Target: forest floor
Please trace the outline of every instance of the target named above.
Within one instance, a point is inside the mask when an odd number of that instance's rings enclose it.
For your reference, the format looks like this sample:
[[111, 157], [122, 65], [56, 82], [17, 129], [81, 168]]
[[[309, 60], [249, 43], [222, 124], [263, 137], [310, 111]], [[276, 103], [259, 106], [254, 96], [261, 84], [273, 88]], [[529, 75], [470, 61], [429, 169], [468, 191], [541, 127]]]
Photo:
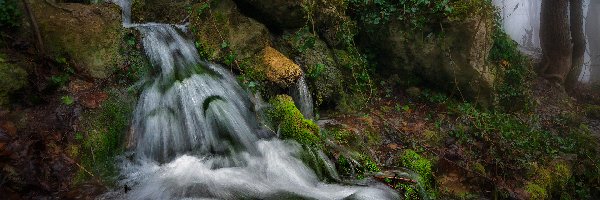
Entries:
[[[391, 91], [378, 95], [384, 98], [375, 99], [366, 109], [351, 114], [325, 113], [320, 125], [326, 123], [330, 127], [341, 127], [356, 134], [376, 132], [381, 137], [367, 148], [384, 171], [402, 169], [400, 159], [404, 150], [415, 150], [431, 160], [434, 164], [433, 172], [440, 198], [461, 199], [476, 199], [497, 197], [515, 199], [528, 199], [532, 197], [525, 190], [527, 184], [537, 177], [532, 170], [523, 167], [529, 165], [551, 165], [558, 161], [547, 161], [565, 159], [567, 152], [563, 152], [558, 148], [559, 144], [539, 138], [529, 138], [525, 140], [549, 142], [551, 147], [538, 146], [520, 151], [516, 141], [504, 142], [494, 136], [484, 136], [499, 134], [506, 130], [518, 132], [521, 127], [514, 128], [506, 121], [482, 120], [472, 119], [477, 117], [495, 119], [493, 112], [482, 111], [474, 114], [456, 109], [462, 106], [460, 102], [454, 102], [443, 95], [435, 94], [430, 91], [422, 91], [413, 88], [406, 91]], [[600, 106], [600, 92], [594, 91], [588, 86], [581, 86], [576, 89], [573, 96], [569, 96], [562, 88], [540, 79], [534, 81], [532, 86], [535, 108], [527, 115], [515, 114], [515, 118], [537, 117], [537, 124], [550, 135], [544, 136], [569, 137], [569, 133], [565, 133], [573, 126], [585, 125], [595, 140], [590, 142], [594, 144], [600, 143], [600, 117], [588, 108]], [[545, 151], [557, 151], [555, 156], [547, 159], [543, 156], [535, 158], [536, 153], [544, 155]], [[464, 121], [474, 120], [480, 123], [490, 123], [491, 125], [479, 125], [487, 128], [462, 127], [477, 124]], [[526, 165], [517, 165], [520, 156], [529, 157]], [[573, 125], [561, 125], [559, 121], [566, 121]], [[521, 126], [535, 126], [526, 123]], [[574, 164], [580, 161], [569, 161]], [[421, 94], [413, 94], [415, 90]], [[502, 167], [496, 165], [508, 165]], [[596, 151], [600, 150], [597, 146]]]

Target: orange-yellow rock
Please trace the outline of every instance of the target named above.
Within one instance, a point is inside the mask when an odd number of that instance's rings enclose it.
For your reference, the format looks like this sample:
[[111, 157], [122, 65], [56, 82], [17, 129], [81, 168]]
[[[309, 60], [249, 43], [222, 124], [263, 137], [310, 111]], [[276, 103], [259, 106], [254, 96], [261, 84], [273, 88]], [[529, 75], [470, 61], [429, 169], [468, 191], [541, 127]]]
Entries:
[[291, 60], [277, 50], [271, 47], [267, 47], [263, 50], [262, 57], [263, 61], [266, 66], [266, 76], [268, 80], [277, 84], [283, 87], [287, 87], [294, 83], [301, 76], [302, 72], [301, 68]]

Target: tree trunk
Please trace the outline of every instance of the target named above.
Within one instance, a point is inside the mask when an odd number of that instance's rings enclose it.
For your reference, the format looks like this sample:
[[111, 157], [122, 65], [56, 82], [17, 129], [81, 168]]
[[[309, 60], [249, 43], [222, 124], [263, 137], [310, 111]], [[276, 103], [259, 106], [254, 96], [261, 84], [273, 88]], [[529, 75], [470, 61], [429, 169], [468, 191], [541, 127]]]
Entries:
[[43, 42], [41, 34], [36, 19], [31, 10], [29, 4], [27, 0], [22, 0], [23, 5], [26, 13], [29, 19], [29, 21], [33, 30], [36, 42], [36, 47], [39, 58], [44, 58], [45, 56], [45, 51]]
[[572, 56], [573, 46], [572, 48], [570, 29], [568, 19], [568, 0], [544, 0], [542, 3], [541, 14], [540, 37], [543, 56], [540, 72], [542, 76], [552, 81], [559, 83], [563, 83], [572, 66]]
[[600, 1], [595, 0], [591, 0], [588, 9], [588, 13], [586, 23], [586, 32], [588, 36], [589, 49], [590, 59], [590, 82], [596, 84], [600, 84], [600, 16]]
[[584, 58], [586, 47], [586, 41], [584, 32], [583, 27], [583, 0], [570, 0], [570, 28], [572, 41], [573, 45], [572, 60], [572, 64], [571, 69], [567, 77], [565, 84], [566, 88], [570, 91], [575, 86], [579, 79], [580, 75], [582, 71], [582, 67], [584, 63]]

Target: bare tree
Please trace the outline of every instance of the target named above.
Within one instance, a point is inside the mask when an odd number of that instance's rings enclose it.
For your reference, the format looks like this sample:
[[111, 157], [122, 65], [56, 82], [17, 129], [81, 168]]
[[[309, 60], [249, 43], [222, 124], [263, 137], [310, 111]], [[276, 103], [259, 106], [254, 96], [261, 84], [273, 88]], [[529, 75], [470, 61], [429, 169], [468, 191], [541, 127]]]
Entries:
[[573, 88], [578, 81], [580, 75], [582, 71], [582, 67], [584, 63], [584, 57], [586, 49], [586, 40], [583, 28], [584, 19], [583, 18], [583, 0], [570, 0], [570, 25], [571, 37], [573, 45], [572, 58], [572, 62], [570, 71], [566, 78], [565, 85], [569, 90]]
[[562, 83], [565, 81], [567, 74], [571, 71], [573, 46], [571, 39], [570, 29], [568, 19], [568, 4], [568, 0], [542, 0], [541, 15], [540, 36], [540, 40], [543, 54], [541, 66], [538, 72], [544, 77], [558, 83]]
[[600, 84], [600, 16], [600, 1], [596, 0], [591, 0], [588, 8], [588, 12], [586, 22], [586, 32], [588, 36], [589, 52], [591, 60], [590, 69], [590, 78], [591, 82], [596, 84]]

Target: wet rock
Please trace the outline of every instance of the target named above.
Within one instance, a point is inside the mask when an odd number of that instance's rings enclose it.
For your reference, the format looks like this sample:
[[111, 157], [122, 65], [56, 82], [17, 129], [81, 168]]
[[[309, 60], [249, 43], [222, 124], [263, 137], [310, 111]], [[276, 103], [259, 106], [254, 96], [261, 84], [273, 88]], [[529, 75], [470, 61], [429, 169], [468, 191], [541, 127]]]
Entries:
[[190, 20], [190, 28], [194, 34], [199, 52], [202, 56], [212, 61], [224, 62], [228, 59], [235, 58], [236, 60], [243, 61], [259, 54], [264, 48], [270, 44], [270, 37], [268, 29], [262, 24], [251, 18], [245, 16], [240, 13], [236, 4], [231, 0], [223, 0], [211, 5], [208, 9], [204, 3], [196, 4], [192, 7], [192, 16]]
[[55, 8], [46, 3], [33, 3], [32, 9], [40, 28], [47, 54], [52, 57], [59, 59], [65, 59], [71, 62], [71, 66], [84, 75], [94, 78], [106, 78], [113, 73], [115, 66], [117, 66], [124, 61], [119, 51], [122, 35], [121, 11], [117, 5], [107, 3], [84, 5], [86, 4], [59, 4], [62, 7], [72, 11], [70, 12]]

